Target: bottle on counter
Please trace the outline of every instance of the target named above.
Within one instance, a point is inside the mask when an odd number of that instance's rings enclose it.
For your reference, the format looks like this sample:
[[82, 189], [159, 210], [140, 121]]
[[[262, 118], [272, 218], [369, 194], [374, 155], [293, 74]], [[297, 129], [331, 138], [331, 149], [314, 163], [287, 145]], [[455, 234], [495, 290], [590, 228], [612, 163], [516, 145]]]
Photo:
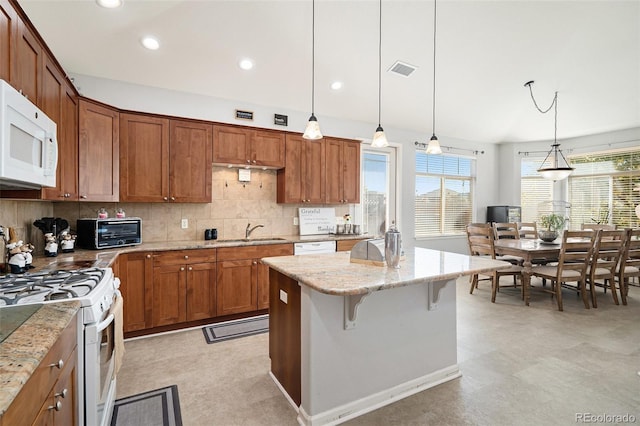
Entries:
[[388, 267], [395, 268], [400, 268], [400, 261], [402, 250], [401, 234], [397, 229], [393, 223], [385, 234], [385, 260]]

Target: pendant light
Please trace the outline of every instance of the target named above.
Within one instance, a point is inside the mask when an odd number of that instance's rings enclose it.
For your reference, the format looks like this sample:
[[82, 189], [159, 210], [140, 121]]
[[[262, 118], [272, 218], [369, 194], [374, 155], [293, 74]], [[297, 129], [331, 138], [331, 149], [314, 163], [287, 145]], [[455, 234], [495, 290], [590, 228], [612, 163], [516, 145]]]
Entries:
[[433, 27], [434, 31], [433, 42], [433, 76], [432, 119], [432, 135], [426, 149], [426, 154], [442, 154], [442, 150], [439, 143], [437, 136], [435, 134], [435, 122], [436, 100], [436, 38], [437, 6], [437, 2], [438, 1], [434, 0], [434, 23]]
[[[537, 171], [541, 174], [543, 178], [556, 181], [565, 179], [573, 172], [574, 168], [571, 167], [559, 148], [560, 145], [557, 141], [557, 115], [558, 93], [555, 92], [552, 104], [544, 111], [538, 106], [533, 94], [531, 86], [535, 81], [528, 81], [524, 86], [529, 88], [534, 105], [538, 111], [544, 114], [550, 111], [553, 106], [554, 110], [554, 140], [550, 150]], [[545, 164], [551, 156], [552, 162], [552, 167], [545, 167]], [[564, 167], [560, 161], [561, 158], [564, 162]]]
[[379, 58], [378, 77], [378, 126], [376, 129], [371, 145], [374, 147], [388, 147], [388, 142], [383, 129], [380, 123], [381, 121], [381, 42], [382, 20], [382, 0], [379, 0], [379, 37], [378, 54]]
[[303, 136], [304, 139], [313, 140], [319, 140], [323, 137], [316, 117], [314, 113], [315, 79], [315, 0], [312, 0], [312, 96], [311, 115], [305, 129]]

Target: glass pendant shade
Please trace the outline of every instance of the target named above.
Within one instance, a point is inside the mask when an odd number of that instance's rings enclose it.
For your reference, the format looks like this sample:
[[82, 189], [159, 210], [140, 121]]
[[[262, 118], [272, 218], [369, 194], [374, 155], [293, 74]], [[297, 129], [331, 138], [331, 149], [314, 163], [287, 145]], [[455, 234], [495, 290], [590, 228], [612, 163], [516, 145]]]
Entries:
[[374, 135], [371, 146], [379, 148], [383, 147], [387, 147], [389, 145], [383, 129], [381, 126], [378, 126]]
[[320, 130], [319, 124], [314, 114], [312, 113], [306, 126], [303, 136], [304, 139], [313, 140], [318, 140], [324, 138]]
[[[551, 149], [547, 155], [541, 166], [537, 171], [541, 174], [543, 178], [556, 181], [565, 179], [573, 172], [574, 168], [570, 167], [566, 159], [560, 150], [557, 141], [554, 141]], [[544, 167], [546, 160], [552, 155], [553, 160], [552, 167]], [[559, 163], [559, 156], [564, 160], [565, 166], [560, 168]]]
[[433, 135], [430, 140], [426, 149], [426, 153], [429, 154], [442, 154], [442, 150], [440, 146], [439, 142], [436, 136], [434, 135]]

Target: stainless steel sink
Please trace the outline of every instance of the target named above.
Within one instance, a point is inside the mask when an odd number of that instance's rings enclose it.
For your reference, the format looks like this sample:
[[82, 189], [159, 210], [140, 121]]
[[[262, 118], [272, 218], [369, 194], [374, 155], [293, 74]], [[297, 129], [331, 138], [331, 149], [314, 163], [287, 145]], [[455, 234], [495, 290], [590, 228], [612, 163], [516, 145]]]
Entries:
[[230, 239], [216, 240], [221, 243], [225, 243], [254, 242], [277, 241], [285, 241], [285, 239], [284, 238], [276, 237], [267, 237], [263, 238], [259, 238], [237, 239]]

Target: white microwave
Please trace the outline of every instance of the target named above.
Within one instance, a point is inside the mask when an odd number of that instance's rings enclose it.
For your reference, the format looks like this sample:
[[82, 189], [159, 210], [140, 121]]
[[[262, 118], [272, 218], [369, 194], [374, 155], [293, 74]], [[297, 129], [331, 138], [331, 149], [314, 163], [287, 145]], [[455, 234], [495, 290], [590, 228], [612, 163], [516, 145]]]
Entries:
[[56, 133], [56, 124], [31, 102], [5, 81], [0, 79], [0, 188], [11, 189], [50, 187], [56, 187], [56, 171], [58, 156]]

